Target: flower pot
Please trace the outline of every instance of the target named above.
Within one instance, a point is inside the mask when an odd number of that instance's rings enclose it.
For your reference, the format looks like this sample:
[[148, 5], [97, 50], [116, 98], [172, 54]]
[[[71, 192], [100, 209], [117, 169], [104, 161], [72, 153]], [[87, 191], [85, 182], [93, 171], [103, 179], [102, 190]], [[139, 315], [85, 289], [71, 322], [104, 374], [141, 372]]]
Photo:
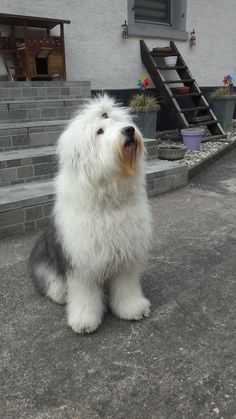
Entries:
[[164, 57], [164, 59], [166, 66], [174, 67], [176, 64], [177, 60], [177, 56], [166, 56], [168, 57]]
[[182, 129], [181, 132], [181, 136], [182, 134], [184, 144], [189, 150], [194, 151], [198, 151], [200, 148], [201, 141], [204, 133], [204, 129], [199, 129], [195, 128], [197, 129]]
[[233, 116], [236, 100], [236, 95], [230, 95], [228, 96], [220, 96], [212, 98], [212, 102], [211, 103], [212, 109], [218, 121], [221, 125], [225, 132], [229, 131], [232, 127], [232, 122]]
[[188, 86], [183, 86], [176, 88], [177, 93], [184, 94], [189, 93], [190, 89], [190, 87]]
[[140, 130], [142, 134], [145, 138], [155, 138], [156, 130], [157, 114], [158, 110], [157, 109], [141, 110], [132, 109], [132, 113], [134, 116], [134, 121], [137, 126]]

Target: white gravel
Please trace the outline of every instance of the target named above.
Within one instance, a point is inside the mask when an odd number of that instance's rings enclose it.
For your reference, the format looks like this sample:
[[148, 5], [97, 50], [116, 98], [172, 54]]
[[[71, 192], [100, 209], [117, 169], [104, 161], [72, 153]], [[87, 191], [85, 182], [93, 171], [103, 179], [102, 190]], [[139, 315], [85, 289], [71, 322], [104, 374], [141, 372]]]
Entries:
[[[190, 167], [194, 166], [195, 165], [221, 150], [223, 148], [228, 144], [233, 143], [231, 142], [236, 142], [236, 125], [234, 125], [234, 127], [232, 131], [227, 133], [227, 138], [220, 141], [214, 141], [210, 142], [202, 143], [199, 151], [191, 151], [187, 150], [187, 151], [184, 158], [179, 161], [184, 162]], [[166, 144], [173, 144], [173, 141], [169, 141], [166, 139], [164, 140], [159, 141], [159, 143]]]

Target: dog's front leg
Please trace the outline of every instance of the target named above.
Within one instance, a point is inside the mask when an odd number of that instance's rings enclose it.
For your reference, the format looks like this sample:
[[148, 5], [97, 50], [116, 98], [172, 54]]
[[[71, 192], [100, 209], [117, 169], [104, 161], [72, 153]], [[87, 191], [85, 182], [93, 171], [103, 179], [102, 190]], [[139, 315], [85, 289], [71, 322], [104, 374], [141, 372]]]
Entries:
[[75, 273], [72, 273], [68, 278], [68, 292], [67, 305], [68, 323], [74, 331], [74, 332], [82, 334], [86, 334], [90, 333], [94, 331], [98, 328], [102, 321], [104, 311], [103, 300], [103, 296], [101, 287], [94, 281], [90, 279], [79, 279]]
[[113, 279], [110, 284], [110, 305], [113, 312], [119, 317], [123, 319], [132, 320], [139, 320], [143, 317], [149, 316], [150, 310], [150, 302], [144, 297], [140, 283], [139, 273], [136, 269], [132, 269], [123, 272], [118, 276]]

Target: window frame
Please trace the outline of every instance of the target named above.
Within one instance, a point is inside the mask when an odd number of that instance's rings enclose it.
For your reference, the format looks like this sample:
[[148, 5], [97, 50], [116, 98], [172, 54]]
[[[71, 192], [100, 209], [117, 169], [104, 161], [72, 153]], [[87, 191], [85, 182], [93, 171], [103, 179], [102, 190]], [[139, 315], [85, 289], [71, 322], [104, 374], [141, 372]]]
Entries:
[[188, 32], [186, 32], [186, 16], [187, 0], [170, 0], [170, 12], [171, 24], [163, 23], [135, 22], [135, 18], [134, 5], [135, 0], [127, 0], [128, 12], [128, 30], [129, 36], [140, 37], [140, 36], [147, 37], [164, 38], [182, 40], [188, 40]]

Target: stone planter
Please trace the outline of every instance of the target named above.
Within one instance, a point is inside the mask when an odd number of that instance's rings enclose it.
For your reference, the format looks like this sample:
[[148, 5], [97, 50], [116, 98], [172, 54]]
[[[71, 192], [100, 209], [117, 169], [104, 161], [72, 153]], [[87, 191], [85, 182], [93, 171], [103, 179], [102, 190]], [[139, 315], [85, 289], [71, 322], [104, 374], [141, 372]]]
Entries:
[[140, 110], [132, 109], [132, 113], [134, 117], [134, 122], [140, 130], [142, 134], [145, 138], [155, 138], [156, 131], [157, 115], [158, 111], [159, 113], [159, 109]]
[[219, 96], [212, 98], [211, 105], [213, 111], [218, 121], [221, 125], [225, 132], [230, 131], [232, 127], [232, 122], [233, 116], [236, 100], [236, 95], [231, 95], [226, 96]]

